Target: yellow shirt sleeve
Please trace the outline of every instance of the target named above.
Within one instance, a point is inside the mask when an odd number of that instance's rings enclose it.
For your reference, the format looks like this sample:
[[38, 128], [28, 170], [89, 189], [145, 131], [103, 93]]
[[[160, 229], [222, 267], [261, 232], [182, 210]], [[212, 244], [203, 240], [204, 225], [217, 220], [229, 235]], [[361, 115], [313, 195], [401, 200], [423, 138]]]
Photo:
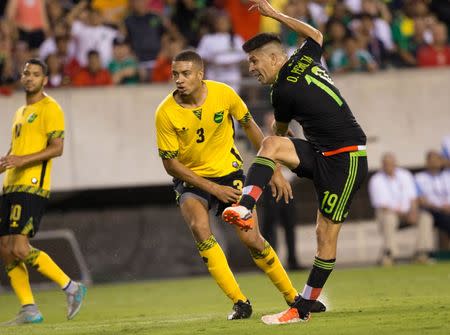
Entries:
[[179, 144], [176, 132], [166, 113], [162, 110], [158, 110], [156, 114], [155, 123], [157, 135], [157, 144], [160, 157], [164, 159], [170, 159], [178, 157], [179, 148]]
[[245, 103], [235, 91], [231, 88], [229, 89], [230, 105], [230, 113], [242, 126], [242, 124], [246, 124], [252, 117]]
[[48, 139], [57, 138], [64, 138], [64, 132], [65, 128], [64, 121], [64, 113], [60, 106], [56, 103], [50, 103], [45, 108], [45, 129]]

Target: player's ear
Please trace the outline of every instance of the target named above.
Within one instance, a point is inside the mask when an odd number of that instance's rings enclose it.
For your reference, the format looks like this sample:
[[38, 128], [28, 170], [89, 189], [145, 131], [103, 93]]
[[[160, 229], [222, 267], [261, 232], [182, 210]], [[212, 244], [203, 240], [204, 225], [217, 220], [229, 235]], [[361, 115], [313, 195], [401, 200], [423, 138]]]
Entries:
[[48, 82], [48, 76], [44, 76], [43, 84], [44, 88], [47, 84]]

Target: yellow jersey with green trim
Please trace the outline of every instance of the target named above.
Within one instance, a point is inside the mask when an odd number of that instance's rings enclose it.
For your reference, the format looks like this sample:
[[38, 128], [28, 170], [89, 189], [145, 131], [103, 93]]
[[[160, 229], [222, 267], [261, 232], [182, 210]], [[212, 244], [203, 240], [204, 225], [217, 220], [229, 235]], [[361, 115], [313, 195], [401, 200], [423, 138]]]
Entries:
[[157, 137], [157, 145], [161, 159], [169, 159], [176, 158], [185, 166], [202, 177], [221, 177], [241, 169], [243, 162], [234, 142], [234, 133], [233, 118], [243, 124], [247, 123], [251, 118], [247, 106], [234, 90], [226, 84], [214, 81], [204, 80], [207, 88], [207, 96], [203, 104], [197, 108], [184, 108], [175, 101], [174, 96], [175, 91], [168, 95], [157, 108], [155, 118]]
[[[55, 138], [64, 138], [64, 114], [62, 109], [56, 101], [48, 95], [45, 98], [33, 104], [20, 107], [16, 112], [12, 126], [11, 155], [27, 155], [42, 151], [46, 148], [50, 139]], [[52, 164], [51, 160], [49, 160], [29, 166], [18, 168], [7, 169], [4, 180], [3, 189], [3, 193], [20, 192], [25, 192], [47, 197], [49, 196], [51, 181], [50, 175]]]

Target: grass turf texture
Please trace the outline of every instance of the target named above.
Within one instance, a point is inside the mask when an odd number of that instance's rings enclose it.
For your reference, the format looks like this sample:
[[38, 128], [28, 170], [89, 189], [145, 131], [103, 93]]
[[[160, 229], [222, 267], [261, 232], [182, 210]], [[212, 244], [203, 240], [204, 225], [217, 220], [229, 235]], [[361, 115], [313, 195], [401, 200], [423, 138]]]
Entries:
[[[372, 268], [338, 269], [333, 272], [324, 291], [330, 311], [314, 315], [310, 322], [276, 326], [266, 326], [259, 320], [263, 314], [276, 313], [286, 308], [281, 297], [262, 273], [237, 275], [240, 286], [252, 301], [254, 313], [250, 320], [227, 321], [226, 316], [232, 306], [220, 291], [212, 279], [207, 276], [180, 280], [167, 280], [96, 286], [89, 288], [86, 302], [79, 315], [72, 321], [65, 321], [65, 296], [57, 290], [36, 292], [35, 297], [44, 316], [44, 323], [38, 325], [0, 328], [0, 335], [19, 334], [35, 335], [93, 334], [110, 335], [123, 334], [208, 334], [259, 334], [312, 334], [317, 335], [334, 334], [357, 335], [374, 334], [450, 334], [450, 262], [427, 265], [402, 265], [391, 268]], [[0, 299], [0, 317], [2, 321], [12, 318], [19, 307], [13, 294], [1, 294]], [[291, 278], [299, 289], [304, 285], [308, 272], [292, 273]]]

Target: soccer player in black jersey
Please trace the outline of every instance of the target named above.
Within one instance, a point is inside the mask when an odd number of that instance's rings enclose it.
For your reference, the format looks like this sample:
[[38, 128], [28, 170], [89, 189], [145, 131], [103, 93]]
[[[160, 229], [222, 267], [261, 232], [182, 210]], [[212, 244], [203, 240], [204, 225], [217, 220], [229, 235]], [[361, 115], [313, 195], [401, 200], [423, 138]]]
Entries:
[[[366, 136], [354, 117], [344, 99], [321, 63], [323, 37], [321, 32], [309, 25], [277, 11], [265, 0], [250, 0], [253, 8], [258, 10], [263, 15], [275, 19], [307, 39], [297, 51], [289, 59], [277, 36], [265, 33], [257, 35], [245, 43], [243, 47], [248, 54], [249, 70], [261, 84], [272, 84], [271, 101], [274, 108], [275, 121], [273, 125], [273, 135], [265, 138], [256, 158], [249, 170], [242, 197], [237, 205], [226, 208], [222, 215], [226, 222], [239, 226], [245, 229], [251, 229], [253, 220], [251, 211], [273, 174], [275, 164], [282, 164], [289, 168], [299, 176], [313, 179], [318, 199], [318, 210], [316, 222], [317, 250], [312, 269], [302, 294], [291, 308], [278, 314], [263, 316], [262, 321], [268, 324], [288, 323], [309, 320], [311, 307], [318, 297], [335, 264], [338, 235], [342, 224], [347, 217], [351, 200], [367, 175]], [[296, 120], [302, 126], [306, 140], [285, 137], [288, 132], [288, 125], [291, 120]], [[291, 190], [278, 195], [273, 188], [273, 195], [286, 201], [293, 198]]]

